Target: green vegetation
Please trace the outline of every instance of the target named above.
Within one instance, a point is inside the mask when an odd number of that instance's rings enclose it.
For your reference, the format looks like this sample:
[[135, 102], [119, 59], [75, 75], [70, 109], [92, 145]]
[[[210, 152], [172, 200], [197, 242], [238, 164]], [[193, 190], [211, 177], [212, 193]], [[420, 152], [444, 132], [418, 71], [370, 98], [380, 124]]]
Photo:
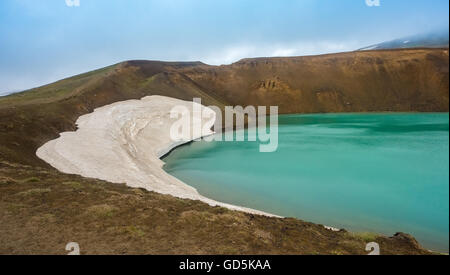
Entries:
[[117, 208], [114, 207], [106, 204], [101, 204], [103, 205], [96, 205], [92, 206], [87, 209], [86, 214], [88, 216], [93, 216], [96, 218], [100, 218], [113, 217], [115, 212], [117, 211]]
[[65, 186], [69, 187], [76, 190], [82, 189], [82, 187], [83, 187], [81, 183], [77, 182], [63, 182], [62, 184]]
[[6, 108], [9, 104], [20, 105], [39, 104], [53, 102], [69, 97], [79, 90], [83, 87], [101, 79], [102, 77], [106, 77], [108, 73], [110, 73], [116, 65], [111, 66], [85, 73], [65, 79], [37, 88], [3, 97], [0, 98], [0, 106], [5, 106]]
[[51, 192], [51, 189], [49, 188], [34, 188], [36, 189], [32, 189], [18, 193], [19, 196], [33, 196], [47, 193]]
[[132, 225], [130, 226], [125, 227], [125, 231], [130, 234], [134, 237], [140, 238], [144, 236], [145, 234], [145, 232], [138, 227]]
[[349, 232], [348, 234], [352, 237], [359, 239], [367, 243], [371, 242], [375, 242], [380, 236], [377, 234], [369, 232], [357, 232], [353, 233]]
[[26, 182], [31, 183], [29, 182], [33, 183], [36, 182], [40, 182], [40, 179], [37, 177], [31, 177], [29, 178], [24, 180], [23, 182]]

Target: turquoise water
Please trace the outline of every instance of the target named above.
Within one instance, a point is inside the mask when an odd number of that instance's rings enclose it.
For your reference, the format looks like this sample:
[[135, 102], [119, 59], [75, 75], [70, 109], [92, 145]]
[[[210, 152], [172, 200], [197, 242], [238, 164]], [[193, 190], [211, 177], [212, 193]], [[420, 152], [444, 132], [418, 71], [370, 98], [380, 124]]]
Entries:
[[279, 147], [275, 153], [260, 153], [258, 142], [213, 142], [199, 141], [178, 148], [165, 158], [165, 170], [198, 190], [201, 194], [216, 200], [277, 214], [354, 231], [368, 231], [391, 235], [397, 232], [405, 232], [414, 235], [424, 247], [442, 252], [449, 252], [449, 114], [325, 114], [321, 115], [294, 115], [280, 116], [279, 135]]

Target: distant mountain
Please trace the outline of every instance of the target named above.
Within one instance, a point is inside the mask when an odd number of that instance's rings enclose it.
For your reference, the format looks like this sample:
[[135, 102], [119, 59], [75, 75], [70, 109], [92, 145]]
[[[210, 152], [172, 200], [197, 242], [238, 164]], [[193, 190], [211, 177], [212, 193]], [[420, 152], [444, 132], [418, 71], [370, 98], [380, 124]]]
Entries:
[[360, 51], [375, 50], [390, 49], [413, 48], [440, 48], [449, 47], [449, 34], [448, 29], [447, 31], [416, 35], [394, 40], [374, 45], [369, 46], [358, 50]]

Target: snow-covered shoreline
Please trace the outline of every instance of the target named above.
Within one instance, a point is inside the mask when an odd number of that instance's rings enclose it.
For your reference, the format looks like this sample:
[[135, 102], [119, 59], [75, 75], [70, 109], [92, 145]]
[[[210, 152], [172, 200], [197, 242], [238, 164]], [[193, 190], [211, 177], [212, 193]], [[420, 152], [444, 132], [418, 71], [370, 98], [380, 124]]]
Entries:
[[[177, 106], [183, 106], [190, 110], [189, 115], [192, 116], [194, 103], [162, 96], [149, 96], [139, 100], [130, 100], [114, 103], [97, 109], [92, 113], [80, 117], [77, 121], [78, 131], [61, 133], [60, 137], [45, 144], [36, 151], [37, 156], [63, 173], [80, 175], [89, 178], [94, 178], [115, 183], [125, 183], [132, 188], [140, 188], [185, 199], [199, 200], [213, 206], [221, 206], [232, 210], [243, 211], [249, 213], [270, 216], [276, 216], [260, 211], [215, 201], [199, 194], [196, 189], [167, 174], [163, 169], [164, 162], [160, 158], [178, 146], [199, 138], [213, 134], [211, 130], [202, 129], [199, 136], [192, 135], [179, 141], [174, 141], [170, 136], [170, 128], [176, 119], [170, 117], [171, 110]], [[191, 117], [193, 122], [191, 127], [201, 127], [205, 120], [199, 121]], [[201, 111], [211, 112], [211, 117], [215, 118], [214, 111], [201, 105]]]

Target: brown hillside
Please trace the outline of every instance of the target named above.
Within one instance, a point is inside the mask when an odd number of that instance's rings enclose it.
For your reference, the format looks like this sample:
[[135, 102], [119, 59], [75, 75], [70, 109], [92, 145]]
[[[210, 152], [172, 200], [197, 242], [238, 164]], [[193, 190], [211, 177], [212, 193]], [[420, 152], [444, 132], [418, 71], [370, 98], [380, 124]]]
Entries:
[[281, 113], [353, 112], [392, 111], [418, 111], [422, 112], [439, 111], [449, 111], [449, 63], [448, 50], [416, 49], [418, 50], [406, 50], [358, 52], [306, 57], [245, 59], [230, 66], [191, 68], [185, 68], [183, 73], [213, 94], [235, 105], [279, 105]]
[[279, 105], [281, 113], [387, 111], [449, 111], [449, 64], [448, 49], [415, 49], [348, 53], [306, 57], [246, 59], [228, 66], [209, 66], [202, 63], [141, 61], [129, 61], [66, 79], [21, 93], [0, 98], [0, 254], [62, 254], [67, 242], [76, 239], [82, 247], [82, 253], [101, 254], [181, 254], [366, 254], [365, 243], [376, 240], [383, 248], [383, 254], [429, 254], [411, 237], [402, 233], [390, 238], [369, 234], [358, 235], [342, 231], [337, 233], [320, 226], [294, 219], [280, 219], [255, 216], [209, 206], [200, 202], [190, 201], [61, 173], [51, 168], [36, 157], [35, 152], [44, 143], [57, 137], [60, 132], [76, 130], [75, 122], [78, 117], [110, 103], [152, 95], [163, 95], [186, 100], [201, 96], [205, 105]]
[[191, 101], [192, 97], [201, 97], [206, 105], [278, 105], [281, 113], [354, 112], [387, 111], [397, 111], [408, 112], [413, 111], [436, 112], [449, 110], [449, 62], [448, 49], [410, 49], [378, 51], [354, 52], [305, 57], [245, 59], [228, 66], [211, 66], [198, 62], [129, 61], [95, 71], [59, 81], [55, 83], [10, 96], [0, 98], [0, 158], [25, 164], [46, 165], [35, 157], [35, 151], [44, 143], [57, 137], [60, 132], [75, 130], [74, 123], [79, 116], [93, 111], [94, 108], [122, 100], [140, 98], [147, 95], [163, 95]]

